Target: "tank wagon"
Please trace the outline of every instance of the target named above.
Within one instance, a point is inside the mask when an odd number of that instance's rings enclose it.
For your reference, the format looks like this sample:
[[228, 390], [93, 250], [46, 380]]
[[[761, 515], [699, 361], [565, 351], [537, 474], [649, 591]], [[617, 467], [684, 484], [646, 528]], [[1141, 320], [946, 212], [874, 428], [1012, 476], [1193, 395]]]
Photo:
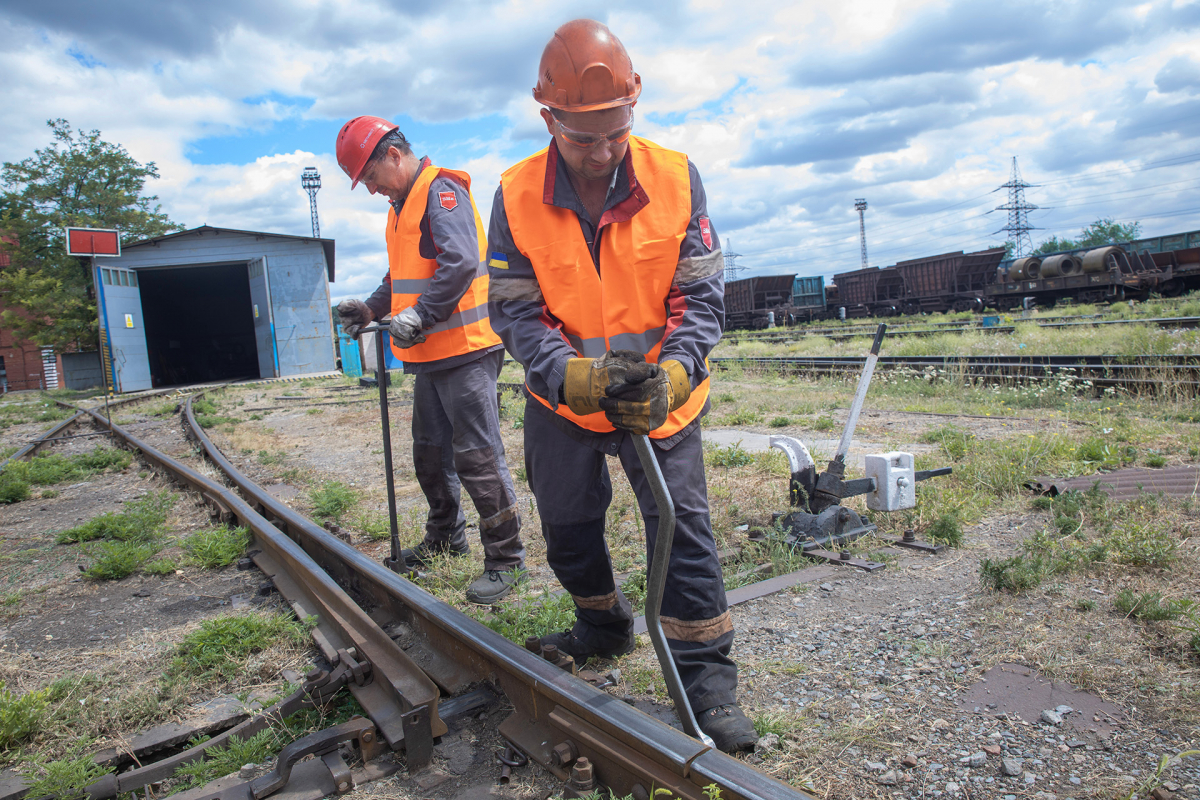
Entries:
[[1050, 306], [1067, 297], [1079, 302], [1106, 302], [1142, 298], [1152, 293], [1172, 296], [1200, 287], [1200, 230], [1019, 259], [1004, 259], [1004, 248], [992, 248], [971, 253], [955, 252], [904, 261], [888, 267], [873, 267], [835, 274], [833, 284], [826, 286], [820, 276], [775, 275], [749, 278], [725, 284], [726, 329], [763, 329], [772, 323], [786, 325], [802, 322], [847, 317], [881, 316], [952, 311], [1010, 310], [1024, 305], [1027, 297], [1035, 305]]

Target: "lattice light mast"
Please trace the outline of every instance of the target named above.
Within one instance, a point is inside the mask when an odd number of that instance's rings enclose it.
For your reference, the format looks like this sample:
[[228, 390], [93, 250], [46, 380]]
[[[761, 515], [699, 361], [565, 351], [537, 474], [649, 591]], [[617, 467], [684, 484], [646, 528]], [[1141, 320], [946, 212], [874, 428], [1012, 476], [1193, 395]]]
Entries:
[[1033, 250], [1032, 242], [1029, 231], [1039, 229], [1029, 223], [1028, 212], [1037, 209], [1036, 205], [1026, 202], [1024, 192], [1025, 188], [1032, 188], [1036, 186], [1023, 181], [1019, 172], [1016, 155], [1012, 160], [1012, 167], [1009, 181], [998, 188], [1008, 190], [1008, 202], [994, 209], [1008, 211], [1008, 223], [995, 233], [1005, 232], [1009, 234], [1008, 238], [1014, 245], [1015, 257], [1020, 258], [1031, 254]]
[[860, 233], [861, 255], [862, 268], [866, 269], [868, 265], [867, 249], [865, 233], [865, 222], [864, 213], [868, 206], [867, 200], [859, 198], [855, 200], [855, 208], [858, 212], [860, 219]]
[[727, 240], [723, 249], [724, 265], [724, 280], [727, 284], [737, 279], [737, 275], [743, 268], [737, 265], [735, 260], [742, 255], [733, 251], [731, 240]]
[[319, 172], [315, 167], [308, 167], [303, 170], [301, 177], [301, 183], [308, 195], [310, 200], [311, 225], [314, 238], [320, 238], [320, 234], [316, 195], [322, 184]]

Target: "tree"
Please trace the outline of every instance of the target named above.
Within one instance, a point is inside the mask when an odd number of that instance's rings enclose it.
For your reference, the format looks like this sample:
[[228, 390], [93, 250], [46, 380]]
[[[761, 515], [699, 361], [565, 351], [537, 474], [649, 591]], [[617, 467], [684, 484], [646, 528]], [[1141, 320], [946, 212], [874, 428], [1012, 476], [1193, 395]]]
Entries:
[[1052, 237], [1042, 242], [1034, 252], [1034, 256], [1070, 250], [1095, 247], [1117, 242], [1125, 242], [1135, 240], [1141, 235], [1140, 222], [1124, 224], [1116, 222], [1113, 218], [1100, 218], [1081, 230], [1080, 238], [1076, 240], [1065, 238]]
[[0, 167], [0, 231], [6, 236], [0, 245], [11, 257], [11, 264], [0, 272], [0, 289], [9, 308], [3, 315], [4, 326], [14, 329], [19, 336], [41, 346], [97, 346], [96, 302], [89, 260], [66, 256], [63, 239], [65, 227], [118, 228], [125, 243], [183, 229], [160, 211], [156, 196], [142, 194], [147, 179], [160, 177], [155, 163], [140, 164], [121, 145], [102, 141], [100, 131], [73, 131], [66, 119], [48, 120], [55, 141], [28, 159]]

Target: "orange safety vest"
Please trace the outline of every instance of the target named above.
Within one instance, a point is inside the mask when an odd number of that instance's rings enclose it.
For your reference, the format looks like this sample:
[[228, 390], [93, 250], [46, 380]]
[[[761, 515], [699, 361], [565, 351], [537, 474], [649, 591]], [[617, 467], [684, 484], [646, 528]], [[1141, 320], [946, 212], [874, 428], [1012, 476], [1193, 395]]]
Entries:
[[[640, 137], [630, 137], [629, 146], [634, 172], [650, 200], [628, 220], [607, 225], [600, 240], [598, 272], [575, 212], [544, 201], [548, 148], [507, 169], [501, 179], [505, 208], [516, 249], [530, 259], [548, 311], [562, 323], [562, 333], [582, 357], [599, 357], [611, 348], [642, 352], [648, 362], [657, 363], [669, 316], [668, 299], [691, 214], [690, 179], [686, 155], [665, 149]], [[670, 414], [665, 424], [649, 434], [654, 439], [668, 438], [693, 421], [702, 411], [710, 389], [707, 378], [691, 392], [688, 403]], [[588, 430], [607, 433], [614, 430], [603, 412], [579, 416], [561, 402], [556, 413]], [[530, 392], [540, 402], [550, 408], [550, 402]]]
[[[397, 217], [394, 207], [389, 211], [386, 238], [392, 290], [391, 312], [393, 316], [414, 305], [430, 282], [438, 266], [436, 259], [424, 259], [419, 252], [420, 223], [427, 209], [428, 193], [431, 182], [442, 173], [458, 177], [470, 190], [470, 178], [468, 173], [430, 166], [421, 172], [409, 193]], [[479, 215], [472, 197], [470, 213], [474, 214], [478, 244], [478, 265], [475, 277], [449, 318], [424, 331], [427, 341], [406, 349], [392, 345], [393, 352], [400, 361], [421, 362], [435, 361], [465, 354], [500, 344], [500, 340], [491, 327], [487, 308], [489, 279], [485, 263], [486, 243]]]

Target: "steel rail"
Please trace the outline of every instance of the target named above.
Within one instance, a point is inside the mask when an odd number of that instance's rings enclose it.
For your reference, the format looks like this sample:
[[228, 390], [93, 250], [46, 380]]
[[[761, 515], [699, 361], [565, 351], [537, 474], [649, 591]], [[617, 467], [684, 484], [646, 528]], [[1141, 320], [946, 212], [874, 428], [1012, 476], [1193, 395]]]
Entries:
[[[372, 681], [350, 688], [393, 749], [405, 749], [412, 769], [413, 745], [432, 745], [418, 740], [421, 725], [397, 724], [397, 710], [425, 711], [424, 737], [444, 733], [437, 715], [438, 694], [458, 695], [481, 681], [498, 687], [515, 709], [499, 729], [502, 734], [559, 779], [569, 780], [574, 761], [581, 756], [592, 762], [597, 779], [619, 795], [647, 796], [656, 788], [666, 788], [685, 800], [702, 800], [705, 787], [715, 783], [726, 800], [812, 800], [805, 794], [648, 716], [508, 640], [377, 563], [281, 503], [234, 467], [195, 422], [189, 401], [184, 410], [187, 427], [206, 454], [246, 498], [178, 462], [114, 424], [110, 429], [147, 461], [205, 495], [230, 522], [237, 520], [253, 531], [254, 558], [299, 612], [320, 617], [314, 637], [331, 662], [352, 647], [356, 657], [369, 664]], [[390, 624], [408, 632], [403, 650], [382, 628]], [[436, 690], [432, 696], [407, 668], [411, 663]], [[103, 417], [88, 411], [103, 426]]]
[[[928, 336], [940, 334], [974, 332], [1011, 334], [1017, 329], [1016, 322], [1036, 324], [1039, 328], [1057, 328], [1115, 326], [1142, 324], [1154, 325], [1160, 328], [1194, 328], [1200, 326], [1200, 317], [1167, 317], [1067, 322], [1031, 319], [1025, 320], [1014, 320], [1014, 324], [991, 326], [986, 327], [976, 323], [957, 324], [949, 323], [931, 323], [925, 327], [909, 326], [891, 330], [888, 337], [909, 336]], [[736, 332], [725, 335], [722, 341], [732, 344], [751, 342], [779, 343], [798, 342], [809, 336], [840, 340], [873, 336], [874, 330], [873, 326], [856, 326], [844, 328], [797, 329], [765, 334], [743, 334]]]
[[[1022, 381], [1068, 376], [1076, 380], [1088, 380], [1095, 387], [1134, 387], [1163, 385], [1200, 391], [1200, 356], [1193, 354], [1176, 356], [1139, 356], [1135, 363], [1118, 360], [1129, 357], [1108, 355], [1092, 356], [955, 356], [879, 357], [879, 369], [943, 370], [961, 372], [964, 377], [983, 380]], [[861, 369], [865, 359], [856, 357], [718, 357], [709, 359], [715, 366], [736, 365], [751, 365], [790, 373], [809, 372], [820, 374], [838, 374]]]
[[[479, 681], [496, 683], [516, 709], [499, 729], [511, 742], [560, 779], [569, 780], [572, 757], [564, 762], [556, 746], [567, 742], [570, 750], [594, 763], [597, 778], [620, 796], [657, 787], [670, 789], [685, 800], [702, 800], [705, 787], [715, 782], [727, 800], [787, 800], [809, 796], [648, 716], [508, 640], [346, 544], [267, 493], [231, 464], [194, 421], [190, 407], [185, 408], [188, 425], [207, 455], [229, 479], [334, 580], [352, 590], [357, 601], [370, 610], [373, 620], [385, 615], [414, 631], [414, 641], [407, 650], [444, 692], [453, 696]], [[292, 576], [294, 580], [308, 580], [304, 574]]]

